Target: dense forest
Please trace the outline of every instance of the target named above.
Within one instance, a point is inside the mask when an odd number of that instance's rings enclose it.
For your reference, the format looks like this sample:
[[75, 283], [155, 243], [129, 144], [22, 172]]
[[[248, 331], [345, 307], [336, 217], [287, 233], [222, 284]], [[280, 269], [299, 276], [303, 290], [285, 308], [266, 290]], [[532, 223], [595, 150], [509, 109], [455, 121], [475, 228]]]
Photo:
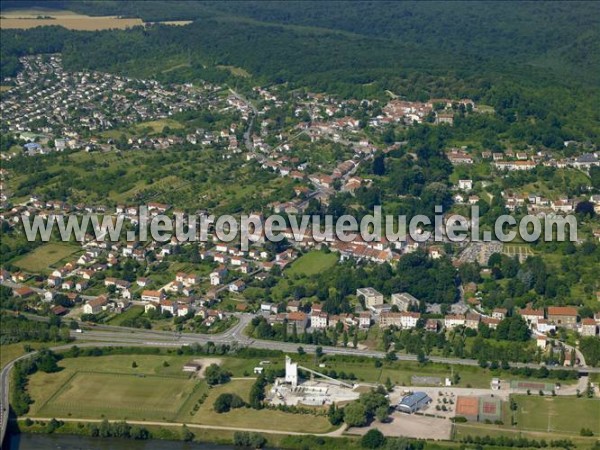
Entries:
[[[87, 14], [112, 14], [141, 17], [146, 20], [194, 19], [195, 23], [182, 27], [160, 25], [96, 32], [77, 32], [51, 27], [28, 30], [2, 30], [2, 76], [14, 75], [18, 69], [18, 56], [29, 53], [62, 51], [67, 68], [104, 70], [157, 78], [164, 81], [215, 80], [240, 85], [251, 83], [288, 83], [290, 88], [305, 87], [353, 98], [384, 98], [386, 89], [410, 99], [471, 97], [478, 102], [491, 105], [508, 121], [518, 120], [535, 127], [553, 127], [565, 130], [563, 139], [598, 140], [600, 135], [597, 85], [600, 68], [598, 48], [600, 5], [595, 3], [520, 3], [519, 7], [501, 2], [481, 3], [294, 2], [115, 2], [62, 2], [62, 6]], [[241, 67], [252, 75], [251, 79], [232, 76], [223, 66]]]

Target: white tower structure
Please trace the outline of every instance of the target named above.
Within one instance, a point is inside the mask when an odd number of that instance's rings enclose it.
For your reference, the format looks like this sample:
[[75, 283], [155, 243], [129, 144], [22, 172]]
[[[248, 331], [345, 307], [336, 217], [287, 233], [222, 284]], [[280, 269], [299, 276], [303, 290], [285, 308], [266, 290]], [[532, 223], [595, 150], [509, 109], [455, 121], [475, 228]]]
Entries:
[[285, 381], [291, 384], [295, 388], [298, 383], [298, 364], [293, 362], [289, 356], [286, 356], [285, 373]]

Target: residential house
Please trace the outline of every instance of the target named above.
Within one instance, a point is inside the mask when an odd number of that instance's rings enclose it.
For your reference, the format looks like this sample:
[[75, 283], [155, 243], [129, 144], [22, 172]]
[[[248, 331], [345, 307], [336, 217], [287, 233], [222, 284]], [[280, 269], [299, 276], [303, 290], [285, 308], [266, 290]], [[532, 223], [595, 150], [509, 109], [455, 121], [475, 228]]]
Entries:
[[537, 347], [543, 349], [541, 350], [545, 350], [548, 344], [548, 338], [544, 335], [537, 335], [536, 338], [536, 345]]
[[548, 320], [552, 323], [567, 328], [575, 328], [577, 324], [577, 309], [574, 307], [560, 307], [552, 306], [548, 308]]
[[420, 313], [410, 312], [381, 312], [379, 319], [379, 325], [381, 329], [387, 328], [391, 326], [395, 326], [399, 328], [407, 329], [411, 329], [416, 327], [417, 323], [420, 318]]
[[214, 286], [216, 286], [222, 284], [226, 275], [227, 275], [227, 269], [223, 266], [218, 267], [215, 271], [211, 272], [209, 277], [210, 279], [210, 284]]
[[505, 308], [495, 308], [492, 312], [492, 318], [502, 320], [506, 317], [507, 313], [507, 309]]
[[525, 319], [528, 324], [535, 326], [537, 326], [539, 320], [544, 319], [544, 309], [538, 310], [532, 309], [529, 307], [523, 309], [517, 310], [518, 314]]
[[101, 295], [91, 300], [84, 304], [83, 309], [84, 314], [96, 314], [102, 311], [104, 307], [108, 304], [108, 300], [106, 296]]
[[60, 277], [53, 276], [49, 276], [47, 280], [47, 285], [50, 287], [56, 287], [61, 284], [61, 280], [62, 281]]
[[367, 311], [364, 311], [359, 314], [359, 328], [363, 329], [367, 329], [370, 328], [371, 324], [371, 313]]
[[488, 326], [491, 329], [496, 329], [501, 320], [495, 317], [482, 317], [481, 322]]
[[444, 326], [448, 329], [452, 329], [459, 326], [464, 326], [465, 324], [465, 320], [466, 320], [464, 315], [446, 315], [444, 321]]
[[458, 188], [461, 190], [468, 191], [472, 190], [473, 186], [473, 181], [470, 179], [466, 179], [462, 180], [459, 180], [458, 184]]
[[473, 329], [477, 329], [480, 321], [481, 320], [481, 316], [477, 314], [473, 313], [467, 313], [465, 319], [465, 327]]
[[425, 330], [431, 332], [437, 332], [438, 330], [439, 324], [438, 320], [434, 319], [427, 319], [426, 323], [425, 324]]
[[324, 312], [319, 312], [315, 314], [311, 313], [310, 318], [310, 324], [311, 328], [318, 329], [326, 329], [328, 325], [328, 314]]
[[230, 292], [234, 292], [237, 293], [242, 292], [245, 288], [246, 286], [243, 280], [237, 280], [229, 284], [228, 288]]
[[161, 291], [151, 290], [143, 290], [141, 296], [141, 300], [144, 301], [149, 302], [160, 303], [161, 300], [165, 298], [165, 294]]
[[81, 292], [87, 288], [88, 286], [88, 282], [85, 280], [80, 280], [75, 283], [75, 289], [77, 292]]
[[580, 332], [582, 336], [596, 336], [597, 332], [597, 328], [596, 321], [592, 318], [584, 318], [581, 322], [581, 330]]
[[159, 304], [161, 309], [161, 313], [168, 312], [172, 314], [173, 315], [175, 315], [177, 311], [177, 303], [173, 301], [166, 299], [162, 299]]
[[305, 313], [301, 312], [293, 312], [287, 314], [287, 326], [288, 332], [292, 332], [295, 324], [296, 331], [300, 334], [307, 328], [308, 321], [308, 317]]
[[16, 297], [23, 298], [27, 298], [35, 294], [35, 292], [30, 288], [26, 286], [22, 286], [13, 290], [13, 295]]

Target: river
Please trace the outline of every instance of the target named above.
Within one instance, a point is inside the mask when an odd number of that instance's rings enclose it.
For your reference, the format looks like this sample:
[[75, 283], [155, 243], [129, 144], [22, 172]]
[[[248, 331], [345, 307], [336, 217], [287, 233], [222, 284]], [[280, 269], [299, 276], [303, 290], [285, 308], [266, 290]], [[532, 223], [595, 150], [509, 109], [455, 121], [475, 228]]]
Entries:
[[231, 446], [203, 443], [189, 443], [177, 441], [164, 441], [152, 440], [144, 441], [128, 440], [112, 438], [94, 438], [69, 435], [35, 434], [10, 435], [10, 442], [6, 450], [114, 450], [230, 450], [236, 448]]

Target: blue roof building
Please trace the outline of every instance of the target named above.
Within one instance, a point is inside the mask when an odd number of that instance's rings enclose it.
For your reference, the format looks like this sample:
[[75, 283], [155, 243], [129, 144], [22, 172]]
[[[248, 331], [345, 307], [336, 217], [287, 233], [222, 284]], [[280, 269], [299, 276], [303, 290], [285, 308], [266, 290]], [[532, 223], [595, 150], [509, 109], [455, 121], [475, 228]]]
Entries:
[[415, 392], [403, 398], [397, 406], [397, 410], [410, 414], [417, 412], [425, 406], [431, 403], [432, 399], [424, 392]]
[[37, 150], [41, 148], [40, 144], [33, 142], [29, 142], [24, 145], [24, 148], [29, 151], [32, 150]]

